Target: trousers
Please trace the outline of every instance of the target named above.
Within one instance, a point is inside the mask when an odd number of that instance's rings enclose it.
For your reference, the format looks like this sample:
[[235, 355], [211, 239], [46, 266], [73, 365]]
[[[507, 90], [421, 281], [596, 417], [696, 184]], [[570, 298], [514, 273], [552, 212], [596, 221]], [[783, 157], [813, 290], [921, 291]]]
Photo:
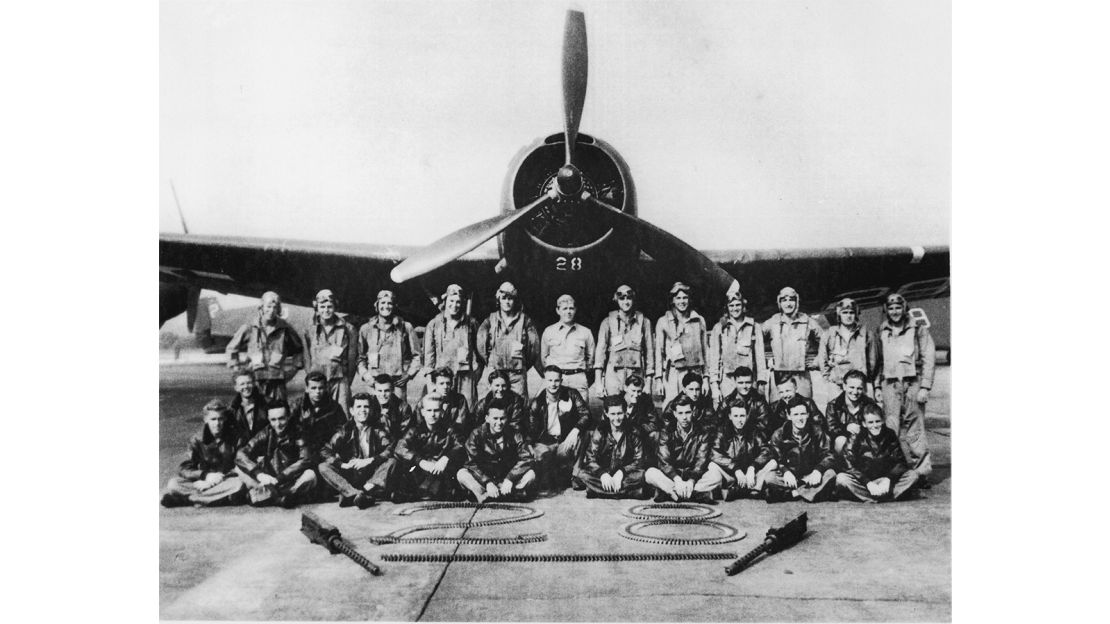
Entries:
[[920, 387], [916, 377], [906, 379], [887, 379], [882, 382], [882, 395], [886, 426], [898, 433], [901, 446], [910, 467], [921, 477], [926, 477], [932, 472], [931, 457], [928, 449], [925, 425], [925, 416], [926, 404], [917, 402], [916, 397]]
[[223, 481], [202, 491], [195, 486], [201, 481], [175, 477], [170, 479], [166, 488], [166, 494], [180, 504], [191, 504], [207, 506], [212, 506], [236, 504], [243, 501], [246, 490], [244, 483], [236, 476], [227, 476]]
[[621, 487], [615, 492], [606, 491], [603, 487], [600, 475], [596, 476], [582, 471], [579, 477], [581, 481], [587, 489], [607, 497], [620, 498], [636, 497], [641, 491], [645, 482], [643, 471], [622, 474], [622, 478]]
[[[830, 499], [836, 486], [836, 472], [830, 468], [822, 473], [820, 482], [814, 486], [805, 485], [802, 481], [803, 475], [796, 475], [798, 485], [795, 490], [800, 498], [810, 502], [819, 502]], [[766, 485], [770, 488], [789, 489], [782, 477], [784, 472], [781, 468], [767, 473], [764, 480]]]
[[[644, 481], [673, 498], [675, 497], [674, 481], [657, 468], [651, 467], [644, 472]], [[720, 471], [712, 470], [712, 466], [703, 473], [695, 483], [693, 489], [695, 493], [706, 493], [711, 492], [721, 485]]]
[[392, 480], [396, 465], [396, 458], [390, 459], [358, 469], [344, 469], [326, 462], [320, 464], [318, 468], [322, 479], [343, 497], [352, 497], [366, 490], [368, 484], [378, 488], [380, 492], [388, 492], [392, 484]]
[[252, 505], [262, 504], [277, 495], [291, 496], [299, 500], [306, 498], [314, 489], [317, 484], [317, 476], [313, 470], [307, 469], [292, 482], [273, 486], [264, 485], [248, 473], [236, 467], [238, 477], [246, 487], [250, 496]]
[[532, 452], [536, 460], [536, 469], [540, 477], [550, 486], [566, 483], [568, 479], [580, 479], [581, 471], [580, 460], [585, 451], [585, 445], [583, 438], [589, 433], [580, 431], [575, 445], [565, 452], [561, 452], [557, 443], [548, 444], [542, 443], [537, 443], [532, 446]]
[[838, 490], [845, 499], [874, 503], [885, 501], [897, 500], [915, 486], [919, 476], [914, 470], [908, 470], [895, 482], [893, 482], [887, 494], [881, 497], [874, 497], [867, 488], [866, 483], [854, 472], [844, 472], [837, 475], [836, 482]]

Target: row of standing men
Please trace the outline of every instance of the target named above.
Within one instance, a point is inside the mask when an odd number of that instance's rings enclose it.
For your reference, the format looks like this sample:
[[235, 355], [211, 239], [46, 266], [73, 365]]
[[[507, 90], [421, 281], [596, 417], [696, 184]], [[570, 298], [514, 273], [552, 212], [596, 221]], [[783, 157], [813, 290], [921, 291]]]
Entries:
[[[516, 286], [506, 281], [494, 292], [498, 309], [480, 323], [465, 313], [466, 292], [458, 285], [449, 286], [441, 299], [442, 311], [428, 323], [420, 346], [413, 326], [395, 313], [396, 301], [393, 291], [380, 290], [375, 303], [376, 316], [357, 329], [338, 314], [338, 300], [330, 290], [321, 290], [314, 299], [312, 324], [300, 334], [281, 318], [281, 297], [270, 291], [261, 298], [258, 317], [240, 327], [227, 346], [230, 367], [249, 372], [268, 400], [286, 399], [285, 384], [301, 368], [323, 372], [331, 396], [346, 410], [353, 385], [369, 386], [376, 377], [390, 376], [396, 396], [407, 400], [407, 385], [424, 371], [450, 369], [452, 389], [474, 407], [484, 370], [504, 372], [514, 393], [528, 398], [528, 371], [556, 367], [562, 372], [564, 386], [577, 390], [585, 399], [620, 394], [628, 377], [637, 376], [669, 402], [681, 393], [684, 377], [701, 376], [700, 390], [719, 408], [735, 386], [728, 372], [742, 366], [752, 370], [758, 391], [771, 401], [779, 399], [777, 380], [792, 377], [799, 395], [812, 397], [810, 370], [818, 370], [827, 381], [843, 388], [845, 374], [852, 369], [864, 373], [868, 391], [884, 410], [885, 425], [898, 434], [909, 463], [923, 478], [932, 472], [924, 428], [925, 409], [934, 377], [935, 347], [927, 325], [912, 320], [904, 297], [892, 293], [884, 303], [884, 317], [877, 331], [859, 323], [859, 304], [848, 298], [836, 304], [837, 322], [824, 331], [813, 317], [801, 312], [799, 294], [791, 287], [782, 288], [777, 297], [779, 311], [761, 324], [748, 315], [744, 295], [732, 290], [726, 297], [726, 312], [710, 330], [705, 319], [691, 307], [691, 287], [677, 281], [670, 290], [671, 306], [654, 324], [636, 308], [637, 291], [624, 284], [612, 295], [616, 307], [601, 323], [596, 334], [575, 321], [576, 307], [572, 296], [562, 294], [555, 303], [559, 321], [539, 332], [522, 308]], [[816, 342], [817, 358], [806, 357]]]

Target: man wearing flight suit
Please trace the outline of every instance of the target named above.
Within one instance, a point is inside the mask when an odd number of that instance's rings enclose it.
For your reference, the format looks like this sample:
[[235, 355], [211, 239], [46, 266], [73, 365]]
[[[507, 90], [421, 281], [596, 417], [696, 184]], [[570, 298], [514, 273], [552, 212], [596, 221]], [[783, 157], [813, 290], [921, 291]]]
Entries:
[[922, 323], [911, 320], [906, 302], [902, 295], [896, 293], [887, 297], [885, 305], [885, 317], [879, 328], [879, 340], [881, 348], [881, 390], [880, 395], [886, 418], [886, 426], [898, 434], [908, 465], [920, 476], [923, 488], [928, 485], [926, 480], [932, 469], [925, 428], [925, 412], [930, 390], [934, 382], [935, 346], [928, 328]]
[[[807, 365], [807, 352], [811, 347], [816, 348], [821, 336], [821, 327], [811, 316], [800, 312], [800, 299], [797, 292], [791, 287], [785, 287], [778, 293], [777, 300], [780, 311], [768, 319], [762, 326], [765, 341], [769, 343], [772, 353], [772, 361], [768, 368], [778, 373], [791, 375], [795, 380], [797, 393], [807, 397], [812, 397], [812, 386], [809, 371], [814, 365]], [[774, 401], [778, 399], [777, 384], [771, 383], [769, 400]]]
[[599, 327], [594, 365], [596, 381], [596, 396], [614, 396], [622, 393], [627, 379], [634, 375], [646, 380], [654, 376], [654, 346], [651, 322], [639, 311], [635, 309], [636, 292], [629, 285], [621, 285], [613, 296], [618, 309], [609, 313]]
[[[670, 290], [672, 301], [671, 308], [657, 321], [655, 341], [655, 358], [656, 392], [664, 394], [664, 401], [669, 402], [681, 392], [681, 380], [688, 374], [692, 372], [705, 378], [708, 347], [708, 334], [705, 319], [691, 308], [690, 287], [681, 282], [676, 282]], [[700, 386], [704, 390], [708, 381], [706, 377]]]
[[[286, 384], [303, 366], [303, 344], [297, 332], [284, 320], [280, 317], [282, 309], [280, 295], [271, 291], [263, 294], [259, 306], [259, 316], [240, 327], [226, 347], [229, 368], [251, 372], [267, 403], [281, 403], [287, 400]], [[240, 359], [246, 354], [246, 361]]]
[[590, 383], [588, 376], [592, 374], [595, 344], [592, 332], [584, 326], [575, 322], [576, 307], [575, 300], [568, 293], [558, 297], [556, 310], [561, 321], [551, 325], [544, 330], [541, 341], [541, 357], [545, 372], [550, 367], [557, 367], [562, 373], [562, 386], [576, 390], [584, 400], [588, 400]]
[[826, 330], [820, 342], [816, 361], [821, 370], [825, 380], [843, 389], [844, 377], [850, 370], [857, 370], [863, 373], [867, 384], [872, 384], [878, 374], [878, 341], [870, 329], [858, 323], [859, 307], [855, 300], [845, 297], [836, 304], [838, 323], [831, 326]]
[[709, 339], [709, 353], [708, 362], [713, 401], [718, 408], [722, 407], [724, 397], [732, 393], [735, 386], [734, 379], [729, 375], [738, 367], [743, 366], [751, 370], [757, 382], [765, 382], [765, 352], [762, 327], [751, 317], [746, 315], [747, 301], [738, 290], [729, 293], [727, 301], [727, 314], [720, 319], [713, 328]]
[[527, 380], [529, 368], [536, 368], [538, 373], [543, 370], [539, 366], [540, 352], [538, 332], [529, 316], [523, 312], [517, 289], [511, 282], [504, 282], [494, 294], [499, 308], [481, 323], [477, 335], [478, 354], [486, 361], [489, 371], [504, 371], [508, 376], [511, 390], [522, 397], [528, 397]]
[[357, 336], [356, 329], [337, 313], [338, 302], [332, 291], [325, 289], [317, 293], [313, 302], [314, 312], [311, 326], [303, 334], [306, 358], [306, 370], [322, 372], [327, 381], [327, 392], [346, 416], [350, 399], [350, 385], [356, 371], [358, 361]]
[[448, 285], [443, 297], [443, 311], [429, 322], [426, 328], [424, 342], [424, 366], [430, 369], [449, 368], [454, 376], [452, 387], [465, 398], [468, 406], [476, 405], [477, 397], [477, 379], [482, 369], [482, 361], [477, 350], [477, 322], [465, 313], [465, 291], [457, 284]]
[[377, 315], [360, 328], [358, 336], [358, 371], [364, 385], [368, 387], [378, 375], [389, 375], [392, 380], [394, 394], [403, 401], [407, 401], [407, 383], [416, 376], [421, 367], [420, 347], [417, 342], [413, 326], [395, 313], [395, 294], [389, 290], [380, 290], [377, 295], [375, 305]]

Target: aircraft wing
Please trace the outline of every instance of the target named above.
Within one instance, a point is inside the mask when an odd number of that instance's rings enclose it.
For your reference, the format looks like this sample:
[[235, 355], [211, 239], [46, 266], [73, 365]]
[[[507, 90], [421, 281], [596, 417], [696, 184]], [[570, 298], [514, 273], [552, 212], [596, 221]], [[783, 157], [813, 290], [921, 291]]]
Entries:
[[[173, 297], [177, 290], [208, 288], [219, 292], [256, 296], [273, 289], [288, 303], [310, 306], [316, 291], [325, 288], [333, 290], [339, 299], [341, 311], [372, 313], [376, 293], [383, 288], [392, 288], [400, 298], [400, 313], [415, 323], [422, 323], [438, 312], [431, 300], [442, 293], [427, 291], [420, 280], [395, 285], [388, 276], [392, 268], [418, 248], [404, 246], [186, 234], [159, 234], [159, 278], [163, 300], [161, 322], [185, 310], [181, 305], [167, 305], [166, 301], [184, 301], [184, 296]], [[460, 283], [492, 293], [496, 287], [496, 275], [493, 269], [498, 259], [496, 254], [478, 250], [436, 271], [433, 283]]]

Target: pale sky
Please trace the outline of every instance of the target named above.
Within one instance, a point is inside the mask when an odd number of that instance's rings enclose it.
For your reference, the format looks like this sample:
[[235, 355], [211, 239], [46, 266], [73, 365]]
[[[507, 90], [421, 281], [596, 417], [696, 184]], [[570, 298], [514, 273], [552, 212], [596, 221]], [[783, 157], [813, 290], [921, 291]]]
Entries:
[[628, 161], [637, 190], [640, 216], [706, 249], [923, 244], [948, 244], [950, 223], [951, 103], [951, 19], [949, 3], [932, 1], [766, 2], [286, 2], [173, 0], [161, 2], [160, 230], [181, 232], [169, 184], [172, 179], [193, 233], [403, 244], [425, 244], [457, 228], [496, 214], [507, 165], [516, 152], [535, 138], [562, 131], [560, 55], [565, 9], [585, 10], [589, 45], [589, 83], [581, 130], [610, 142]]

